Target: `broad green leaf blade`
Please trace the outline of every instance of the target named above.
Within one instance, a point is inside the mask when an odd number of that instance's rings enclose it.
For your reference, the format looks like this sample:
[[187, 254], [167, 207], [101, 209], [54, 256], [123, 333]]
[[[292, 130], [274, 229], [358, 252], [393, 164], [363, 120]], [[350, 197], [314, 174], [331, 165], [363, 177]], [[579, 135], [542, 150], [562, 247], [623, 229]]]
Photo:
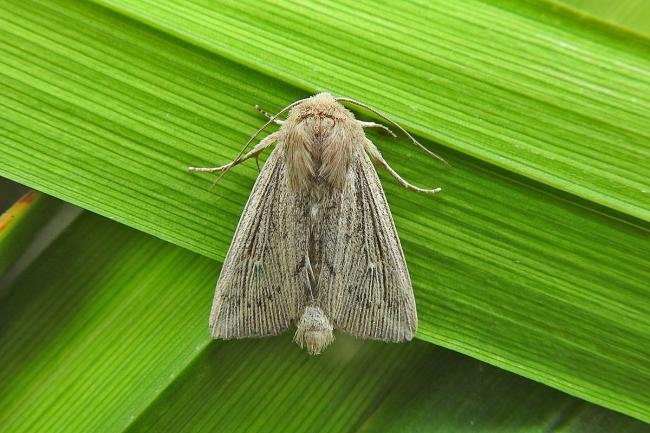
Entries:
[[89, 213], [81, 217], [8, 289], [9, 295], [0, 302], [0, 390], [0, 424], [3, 432], [121, 431], [137, 416], [210, 340], [206, 325], [211, 293], [218, 266], [210, 260]]
[[127, 432], [248, 432], [252, 431], [279, 432], [438, 432], [530, 432], [649, 433], [649, 425], [579, 400], [557, 391], [456, 353], [419, 342], [406, 345], [389, 345], [367, 342], [359, 345], [347, 338], [341, 338], [321, 357], [311, 359], [290, 347], [289, 338], [274, 338], [261, 341], [231, 342], [210, 346], [132, 425]]
[[[0, 5], [0, 74], [0, 104], [7, 114], [0, 119], [0, 170], [2, 174], [215, 259], [223, 258], [256, 173], [252, 163], [230, 171], [214, 193], [209, 191], [210, 179], [185, 172], [186, 165], [217, 164], [229, 160], [262, 121], [252, 108], [256, 102], [273, 111], [306, 94], [276, 80], [183, 43], [97, 6], [72, 2], [43, 3], [17, 2]], [[650, 334], [648, 226], [623, 214], [617, 214], [455, 152], [446, 152], [453, 169], [440, 169], [431, 159], [407, 145], [374, 138], [394, 167], [415, 184], [444, 187], [443, 193], [433, 199], [400, 190], [391, 179], [382, 176], [413, 278], [421, 323], [419, 337], [462, 352], [606, 406], [647, 420], [650, 412], [650, 365]]]
[[96, 0], [103, 4], [190, 42], [313, 92], [321, 88], [358, 99], [392, 114], [413, 132], [517, 173], [598, 203], [650, 221], [650, 137], [647, 126], [650, 122], [650, 45], [647, 40], [616, 32], [559, 11], [552, 13], [544, 2], [466, 0], [456, 1], [398, 2], [367, 0], [348, 3], [279, 1], [261, 9], [257, 1], [217, 2], [202, 0]]
[[399, 383], [385, 398], [360, 430], [364, 432], [425, 432], [429, 433], [464, 432], [546, 432], [569, 433], [650, 432], [650, 425], [640, 422], [611, 417], [608, 410], [571, 398], [564, 394], [497, 369], [440, 349], [420, 361], [418, 366], [399, 378]]
[[649, 432], [649, 426], [464, 356], [423, 342], [399, 345], [365, 342], [340, 336], [322, 357], [309, 357], [291, 341], [291, 334], [267, 339], [210, 343], [206, 324], [216, 264], [207, 259], [87, 212], [74, 222], [12, 287], [11, 296], [0, 301], [0, 390], [0, 422], [4, 432], [52, 431], [56, 432], [191, 431], [320, 431], [343, 432], [403, 431], [402, 425], [431, 432], [431, 428], [459, 431], [459, 426], [470, 426], [476, 431], [491, 431], [495, 425], [502, 431], [524, 432], [553, 431], [552, 426], [580, 423], [598, 413], [600, 422], [616, 431]]

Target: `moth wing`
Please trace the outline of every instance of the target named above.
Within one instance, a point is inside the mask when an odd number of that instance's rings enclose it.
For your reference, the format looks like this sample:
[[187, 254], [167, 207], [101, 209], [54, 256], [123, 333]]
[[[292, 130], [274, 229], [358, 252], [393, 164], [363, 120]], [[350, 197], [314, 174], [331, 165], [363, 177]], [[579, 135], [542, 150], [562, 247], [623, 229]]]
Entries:
[[226, 339], [275, 335], [285, 330], [304, 308], [304, 273], [298, 273], [299, 265], [304, 262], [305, 248], [298, 248], [299, 244], [306, 245], [307, 229], [291, 214], [297, 211], [294, 197], [288, 193], [284, 146], [279, 142], [266, 162], [259, 175], [244, 209], [225, 260], [216, 288], [210, 319], [210, 329], [213, 337]]
[[417, 329], [417, 313], [410, 279], [398, 236], [384, 193], [373, 165], [365, 152], [358, 150], [348, 171], [346, 185], [341, 197], [339, 211], [331, 215], [338, 220], [324, 224], [324, 230], [334, 234], [323, 233], [323, 266], [321, 272], [322, 288], [319, 292], [320, 303], [337, 328], [359, 337], [395, 342], [412, 339]]

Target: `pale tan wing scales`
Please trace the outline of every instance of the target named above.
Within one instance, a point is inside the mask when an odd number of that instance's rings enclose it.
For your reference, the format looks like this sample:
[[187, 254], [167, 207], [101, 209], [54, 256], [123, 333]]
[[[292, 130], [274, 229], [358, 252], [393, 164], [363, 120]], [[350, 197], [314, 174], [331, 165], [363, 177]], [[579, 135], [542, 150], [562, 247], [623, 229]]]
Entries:
[[214, 338], [231, 338], [258, 337], [280, 334], [304, 311], [305, 272], [299, 272], [305, 256], [307, 230], [293, 214], [298, 211], [292, 195], [288, 193], [284, 146], [279, 142], [261, 170], [244, 210], [225, 260], [217, 285], [210, 320], [210, 329]]
[[319, 287], [319, 303], [337, 328], [359, 337], [395, 342], [409, 340], [414, 336], [417, 328], [417, 315], [411, 283], [401, 246], [387, 202], [376, 172], [367, 154], [359, 149], [353, 157], [338, 211], [330, 214], [338, 221], [329, 221], [328, 233], [323, 233], [323, 263]]

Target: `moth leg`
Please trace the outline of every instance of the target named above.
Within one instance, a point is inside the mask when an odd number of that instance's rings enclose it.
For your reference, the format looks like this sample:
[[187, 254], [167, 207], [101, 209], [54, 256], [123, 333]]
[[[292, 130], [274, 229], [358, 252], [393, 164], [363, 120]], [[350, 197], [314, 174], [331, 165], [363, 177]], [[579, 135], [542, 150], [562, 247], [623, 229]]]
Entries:
[[248, 152], [244, 155], [235, 159], [229, 163], [218, 167], [189, 167], [189, 171], [202, 172], [224, 172], [241, 163], [253, 157], [257, 158], [260, 153], [269, 146], [276, 141], [279, 135], [279, 131], [269, 135], [263, 139]]
[[385, 125], [373, 122], [357, 121], [359, 125], [363, 128], [379, 128], [383, 130], [387, 133], [394, 138], [397, 138], [396, 134], [386, 126]]
[[[273, 115], [262, 108], [258, 105], [256, 103], [255, 107], [258, 112], [259, 112], [269, 120], [273, 117]], [[278, 119], [274, 119], [274, 123], [276, 123], [277, 125], [281, 125], [285, 122], [282, 120]]]
[[381, 154], [378, 149], [373, 142], [366, 138], [364, 142], [364, 147], [366, 151], [378, 164], [382, 166], [396, 179], [399, 184], [405, 188], [424, 193], [436, 193], [442, 190], [441, 188], [429, 189], [423, 189], [411, 184], [404, 179], [386, 162]]

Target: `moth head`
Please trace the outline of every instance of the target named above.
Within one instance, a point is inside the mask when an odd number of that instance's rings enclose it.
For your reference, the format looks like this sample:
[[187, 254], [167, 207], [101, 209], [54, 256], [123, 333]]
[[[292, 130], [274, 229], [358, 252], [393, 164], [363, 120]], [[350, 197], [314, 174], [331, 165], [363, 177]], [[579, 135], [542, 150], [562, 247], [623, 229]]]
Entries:
[[291, 109], [288, 118], [288, 122], [292, 121], [298, 123], [308, 120], [316, 119], [318, 120], [328, 118], [334, 121], [354, 120], [353, 114], [337, 101], [337, 99], [329, 93], [323, 92], [303, 100]]

